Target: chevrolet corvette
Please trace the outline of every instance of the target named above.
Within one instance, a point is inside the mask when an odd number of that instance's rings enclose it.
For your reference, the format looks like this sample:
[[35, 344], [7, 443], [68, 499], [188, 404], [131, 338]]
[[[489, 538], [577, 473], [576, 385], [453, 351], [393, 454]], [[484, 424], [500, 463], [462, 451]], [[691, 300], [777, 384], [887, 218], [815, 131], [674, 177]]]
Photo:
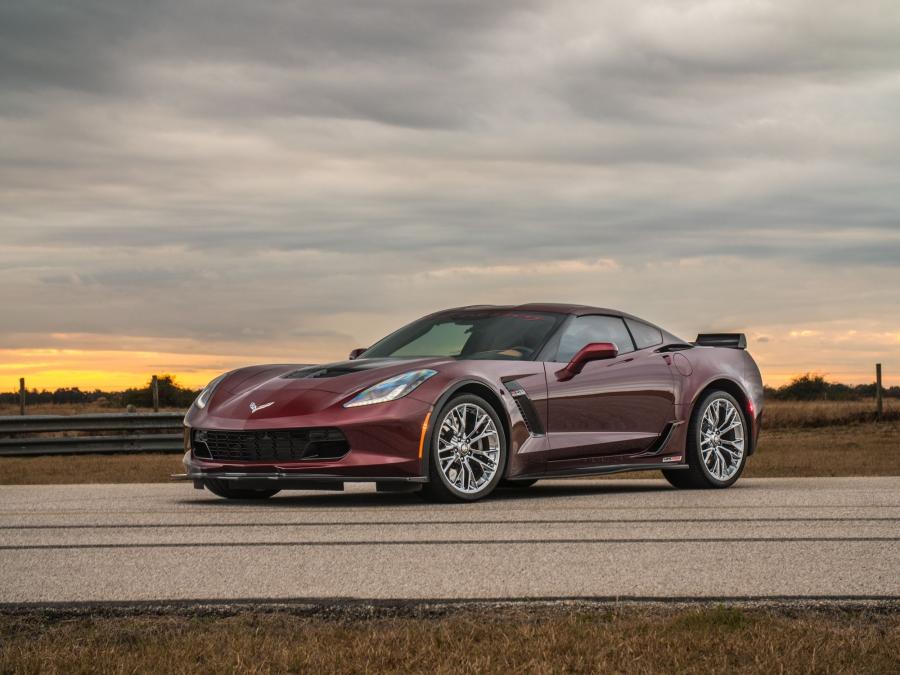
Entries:
[[619, 311], [577, 305], [529, 304], [517, 306], [472, 306], [436, 312], [398, 330], [367, 348], [353, 350], [348, 360], [324, 365], [258, 365], [219, 375], [203, 389], [185, 416], [185, 474], [178, 476], [227, 499], [261, 499], [289, 489], [342, 490], [347, 482], [374, 482], [379, 491], [414, 491], [435, 501], [475, 501], [500, 488], [526, 488], [541, 479], [578, 477], [636, 470], [659, 470], [674, 488], [726, 488], [737, 481], [757, 444], [762, 414], [762, 381], [743, 334], [702, 334], [690, 343], [651, 323]]

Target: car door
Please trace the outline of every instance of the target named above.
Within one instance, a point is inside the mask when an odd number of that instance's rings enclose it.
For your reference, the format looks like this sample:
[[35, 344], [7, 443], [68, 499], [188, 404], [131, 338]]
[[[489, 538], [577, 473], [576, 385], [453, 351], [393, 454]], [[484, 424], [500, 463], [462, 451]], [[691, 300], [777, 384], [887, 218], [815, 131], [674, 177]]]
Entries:
[[[548, 431], [550, 467], [557, 461], [569, 465], [600, 456], [636, 453], [649, 448], [675, 417], [674, 404], [674, 378], [666, 358], [651, 347], [637, 349], [622, 317], [603, 315], [574, 316], [562, 329], [556, 358], [545, 363], [548, 386]], [[618, 347], [618, 354], [615, 358], [587, 363], [579, 374], [566, 381], [557, 380], [556, 374], [585, 344], [610, 341]]]

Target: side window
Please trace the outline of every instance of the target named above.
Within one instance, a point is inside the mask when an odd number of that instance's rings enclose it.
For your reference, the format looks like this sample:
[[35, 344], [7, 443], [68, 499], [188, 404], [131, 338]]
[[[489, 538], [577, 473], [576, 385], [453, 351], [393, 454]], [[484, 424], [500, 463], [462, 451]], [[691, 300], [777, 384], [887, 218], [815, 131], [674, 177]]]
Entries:
[[622, 318], [607, 316], [591, 315], [577, 317], [569, 323], [560, 339], [557, 361], [562, 362], [569, 362], [574, 355], [587, 344], [601, 342], [612, 342], [618, 347], [619, 355], [634, 351], [634, 346]]
[[638, 349], [642, 349], [661, 344], [663, 340], [661, 332], [656, 328], [637, 320], [625, 319]]

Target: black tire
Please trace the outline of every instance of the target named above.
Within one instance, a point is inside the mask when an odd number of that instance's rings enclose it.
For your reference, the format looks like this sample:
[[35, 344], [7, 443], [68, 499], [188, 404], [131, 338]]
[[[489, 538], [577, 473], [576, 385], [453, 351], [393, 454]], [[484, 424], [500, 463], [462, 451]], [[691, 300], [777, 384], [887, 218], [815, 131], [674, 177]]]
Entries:
[[260, 490], [248, 489], [232, 488], [227, 485], [227, 481], [212, 478], [204, 480], [204, 487], [217, 496], [229, 499], [256, 500], [267, 499], [281, 491], [277, 489], [258, 489]]
[[[507, 458], [507, 442], [503, 426], [498, 413], [489, 402], [478, 396], [469, 393], [451, 398], [434, 418], [429, 451], [429, 481], [418, 494], [429, 501], [442, 502], [472, 502], [485, 498], [494, 491], [500, 482], [505, 469]], [[476, 492], [464, 492], [454, 486], [441, 470], [438, 458], [438, 449], [441, 429], [444, 421], [453, 409], [465, 403], [477, 406], [486, 412], [491, 419], [497, 434], [499, 450], [496, 469], [492, 478]]]
[[[686, 454], [688, 469], [664, 470], [662, 472], [667, 481], [673, 486], [680, 489], [719, 489], [726, 488], [734, 484], [742, 474], [746, 464], [749, 441], [749, 429], [744, 411], [738, 401], [728, 392], [717, 390], [708, 393], [699, 400], [692, 412], [687, 433]], [[740, 430], [743, 442], [743, 450], [736, 470], [724, 480], [714, 475], [702, 458], [701, 449], [701, 438], [702, 418], [711, 404], [720, 400], [730, 403], [740, 417]], [[729, 464], [729, 468], [735, 465]]]
[[532, 486], [536, 483], [538, 479], [529, 479], [525, 480], [511, 479], [502, 479], [500, 482], [498, 487], [503, 488], [520, 489], [524, 489]]

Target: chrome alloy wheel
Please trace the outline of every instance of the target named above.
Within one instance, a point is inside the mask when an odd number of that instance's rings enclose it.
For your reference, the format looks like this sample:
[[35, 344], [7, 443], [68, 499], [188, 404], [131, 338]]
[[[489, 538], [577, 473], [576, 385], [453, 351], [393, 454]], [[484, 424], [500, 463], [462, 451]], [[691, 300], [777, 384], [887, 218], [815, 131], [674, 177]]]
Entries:
[[452, 408], [443, 419], [438, 436], [438, 458], [441, 471], [447, 482], [460, 492], [471, 494], [478, 493], [489, 484], [497, 472], [500, 459], [500, 438], [493, 419], [481, 406], [471, 403], [462, 403]]
[[744, 425], [742, 416], [734, 404], [729, 400], [722, 398], [715, 398], [708, 405], [701, 418], [700, 435], [700, 449], [702, 458], [708, 472], [712, 477], [720, 481], [727, 481], [739, 470], [744, 454]]

